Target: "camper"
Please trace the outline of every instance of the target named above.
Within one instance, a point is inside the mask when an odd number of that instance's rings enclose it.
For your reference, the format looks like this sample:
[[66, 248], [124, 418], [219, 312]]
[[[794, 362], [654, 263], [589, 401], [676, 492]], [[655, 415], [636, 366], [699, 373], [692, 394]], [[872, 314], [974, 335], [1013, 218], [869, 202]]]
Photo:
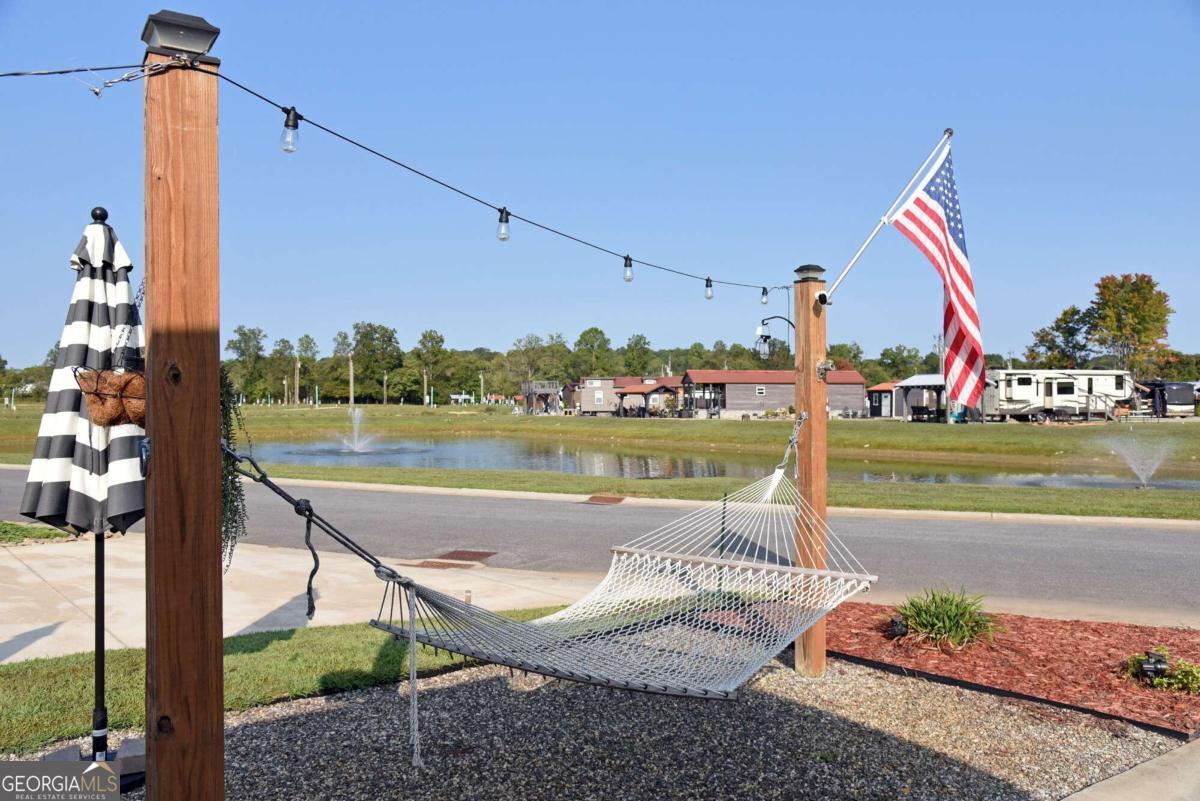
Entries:
[[1183, 417], [1192, 416], [1196, 410], [1195, 386], [1188, 382], [1171, 382], [1160, 380], [1155, 380], [1146, 383], [1143, 389], [1143, 396], [1152, 410], [1153, 415], [1157, 417]]
[[990, 419], [1042, 420], [1052, 418], [1066, 419], [1082, 417], [1113, 418], [1117, 407], [1128, 405], [1135, 389], [1130, 372], [1120, 370], [1074, 370], [995, 369], [987, 371], [988, 385], [984, 395], [984, 415]]

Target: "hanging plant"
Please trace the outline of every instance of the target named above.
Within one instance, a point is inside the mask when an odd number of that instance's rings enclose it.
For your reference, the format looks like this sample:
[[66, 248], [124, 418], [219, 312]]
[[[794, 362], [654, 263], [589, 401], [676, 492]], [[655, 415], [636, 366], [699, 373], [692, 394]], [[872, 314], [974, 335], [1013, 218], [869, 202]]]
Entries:
[[[236, 544], [247, 533], [247, 515], [242, 477], [236, 470], [236, 463], [228, 458], [223, 458], [221, 483], [222, 515], [221, 537], [222, 541], [222, 556], [224, 567], [228, 571]], [[222, 364], [220, 371], [221, 438], [233, 449], [237, 449], [237, 433], [240, 429], [249, 444], [249, 440], [235, 390], [226, 368]]]

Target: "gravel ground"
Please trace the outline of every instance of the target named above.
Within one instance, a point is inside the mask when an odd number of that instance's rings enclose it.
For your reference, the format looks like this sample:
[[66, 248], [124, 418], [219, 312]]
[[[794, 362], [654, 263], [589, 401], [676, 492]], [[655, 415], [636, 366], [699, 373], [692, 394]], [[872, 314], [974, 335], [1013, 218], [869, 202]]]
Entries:
[[406, 685], [389, 686], [256, 708], [227, 718], [227, 796], [231, 799], [482, 799], [634, 801], [638, 799], [1056, 799], [1179, 745], [1178, 741], [1126, 725], [1042, 705], [1003, 699], [832, 660], [826, 677], [809, 680], [774, 662], [733, 703], [629, 694], [517, 675], [497, 667], [476, 668], [420, 680], [421, 732], [426, 768], [411, 768], [408, 741]]

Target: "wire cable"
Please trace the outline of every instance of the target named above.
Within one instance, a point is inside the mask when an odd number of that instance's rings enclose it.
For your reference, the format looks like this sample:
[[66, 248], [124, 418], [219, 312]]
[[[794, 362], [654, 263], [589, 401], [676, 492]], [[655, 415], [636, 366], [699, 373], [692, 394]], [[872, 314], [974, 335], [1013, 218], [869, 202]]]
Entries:
[[[409, 164], [386, 154], [348, 135], [314, 120], [306, 115], [299, 115], [299, 121], [305, 122], [323, 132], [365, 152], [496, 212], [504, 208]], [[554, 235], [623, 260], [625, 255], [615, 250], [509, 210], [510, 217]], [[190, 69], [214, 76], [282, 112], [286, 112], [289, 108], [223, 73], [191, 64]], [[700, 281], [706, 280], [706, 276], [639, 259], [633, 258], [633, 263], [657, 270]], [[761, 290], [763, 285], [711, 278], [714, 284]]]
[[[496, 212], [508, 211], [508, 216], [548, 233], [622, 260], [627, 256], [613, 249], [531, 218], [509, 211], [506, 206], [497, 205], [451, 183], [391, 156], [333, 128], [297, 113], [297, 119], [343, 142]], [[294, 107], [286, 106], [223, 73], [208, 69], [184, 57], [170, 65], [211, 75], [281, 112], [294, 111]], [[135, 69], [143, 71], [135, 77], [148, 77], [159, 72], [148, 69], [142, 64], [96, 67], [84, 67], [53, 70], [21, 71], [0, 73], [0, 78], [63, 75], [85, 72], [97, 72]], [[699, 281], [709, 281], [713, 284], [759, 290], [768, 285], [720, 279], [636, 258], [630, 258], [633, 263], [659, 271]], [[96, 87], [90, 87], [95, 94], [100, 95]], [[106, 82], [105, 87], [121, 81]], [[790, 287], [780, 286], [771, 289], [784, 289]]]
[[141, 67], [140, 64], [109, 66], [85, 67], [47, 70], [19, 71], [0, 73], [0, 78], [13, 77], [30, 77], [64, 75], [86, 72], [98, 72], [135, 69]]

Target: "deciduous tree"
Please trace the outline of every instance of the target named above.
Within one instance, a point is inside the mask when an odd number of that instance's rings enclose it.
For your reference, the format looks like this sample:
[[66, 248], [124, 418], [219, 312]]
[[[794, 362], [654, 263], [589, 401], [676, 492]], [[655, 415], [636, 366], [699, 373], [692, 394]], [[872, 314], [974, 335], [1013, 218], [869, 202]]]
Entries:
[[593, 326], [588, 328], [581, 332], [574, 345], [574, 372], [578, 373], [577, 378], [588, 375], [597, 376], [611, 375], [614, 370], [611, 343], [609, 339], [601, 329]]
[[636, 376], [647, 376], [653, 354], [651, 350], [649, 341], [643, 334], [632, 334], [626, 344], [624, 355], [624, 370], [627, 375]]
[[263, 396], [265, 387], [264, 364], [266, 333], [262, 328], [239, 325], [234, 330], [234, 337], [226, 343], [225, 350], [233, 356], [234, 363], [230, 372], [232, 381], [239, 391], [250, 398], [258, 398]]
[[1106, 275], [1096, 283], [1096, 295], [1091, 305], [1093, 339], [1101, 347], [1113, 355], [1120, 368], [1129, 369], [1139, 376], [1152, 365], [1155, 353], [1165, 347], [1169, 317], [1173, 313], [1168, 294], [1159, 288], [1152, 275], [1140, 274]]
[[1083, 310], [1071, 304], [1058, 315], [1052, 325], [1033, 331], [1033, 343], [1026, 349], [1025, 359], [1040, 368], [1049, 369], [1080, 368], [1086, 365], [1092, 354], [1091, 343], [1094, 313], [1091, 308]]

